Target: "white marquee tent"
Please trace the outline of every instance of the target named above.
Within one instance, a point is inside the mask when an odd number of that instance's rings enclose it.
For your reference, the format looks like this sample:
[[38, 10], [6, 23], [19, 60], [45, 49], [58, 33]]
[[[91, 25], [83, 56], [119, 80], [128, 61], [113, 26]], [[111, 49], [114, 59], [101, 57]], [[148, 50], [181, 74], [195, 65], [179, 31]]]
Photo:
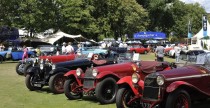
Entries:
[[[207, 39], [201, 39], [204, 38], [203, 33], [203, 27], [197, 34], [192, 37], [192, 42], [194, 39], [194, 42], [195, 40], [197, 45], [201, 45], [203, 43], [207, 44], [207, 47], [209, 51], [210, 43], [210, 39], [205, 40]], [[207, 22], [207, 36], [210, 36], [210, 25], [208, 21]]]
[[72, 39], [72, 41], [80, 41], [78, 42], [85, 40], [89, 40], [87, 39], [81, 35], [73, 35], [67, 34], [59, 30], [59, 31], [54, 34], [53, 34], [47, 38], [43, 40], [46, 42], [51, 44], [55, 44], [58, 40], [65, 37], [66, 38]]

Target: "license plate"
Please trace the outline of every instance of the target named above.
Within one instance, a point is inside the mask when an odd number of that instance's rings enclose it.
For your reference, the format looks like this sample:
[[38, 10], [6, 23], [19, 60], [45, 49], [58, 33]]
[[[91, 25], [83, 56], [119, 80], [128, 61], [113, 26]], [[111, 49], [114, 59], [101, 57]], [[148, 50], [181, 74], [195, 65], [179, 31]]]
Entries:
[[34, 86], [39, 87], [41, 87], [41, 84], [34, 84]]

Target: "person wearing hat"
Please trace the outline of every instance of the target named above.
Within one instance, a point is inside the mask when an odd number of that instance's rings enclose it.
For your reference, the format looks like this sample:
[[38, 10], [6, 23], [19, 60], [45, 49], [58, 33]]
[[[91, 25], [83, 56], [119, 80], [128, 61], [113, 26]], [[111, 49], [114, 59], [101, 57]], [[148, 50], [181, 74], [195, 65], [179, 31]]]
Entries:
[[63, 42], [62, 50], [62, 54], [66, 54], [66, 44], [67, 43]]

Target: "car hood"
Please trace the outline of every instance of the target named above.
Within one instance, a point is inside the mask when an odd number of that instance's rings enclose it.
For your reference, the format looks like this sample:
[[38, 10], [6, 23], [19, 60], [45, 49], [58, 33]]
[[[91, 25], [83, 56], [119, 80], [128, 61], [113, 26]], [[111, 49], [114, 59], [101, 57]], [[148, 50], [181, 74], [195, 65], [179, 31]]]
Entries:
[[189, 65], [191, 66], [186, 66], [170, 70], [158, 72], [157, 74], [159, 74], [165, 77], [166, 81], [168, 79], [174, 78], [178, 79], [179, 78], [183, 78], [192, 76], [204, 74], [208, 73], [208, 71], [206, 69], [199, 66], [193, 65]]
[[86, 59], [75, 59], [75, 60], [63, 62], [60, 62], [55, 64], [57, 68], [58, 67], [69, 67], [80, 66], [87, 65], [91, 65], [92, 62], [90, 60]]
[[137, 65], [135, 63], [131, 62], [125, 62], [127, 63], [122, 63], [109, 65], [96, 67], [96, 69], [100, 72], [108, 71], [115, 72], [134, 72], [134, 70], [137, 70]]

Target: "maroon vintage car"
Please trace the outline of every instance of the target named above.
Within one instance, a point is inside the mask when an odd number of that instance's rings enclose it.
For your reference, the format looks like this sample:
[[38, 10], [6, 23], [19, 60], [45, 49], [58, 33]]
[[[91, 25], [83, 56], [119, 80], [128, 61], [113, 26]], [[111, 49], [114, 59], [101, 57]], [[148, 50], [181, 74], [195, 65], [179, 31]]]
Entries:
[[144, 80], [145, 76], [151, 73], [153, 73], [158, 71], [169, 70], [173, 68], [171, 67], [176, 65], [172, 65], [173, 63], [166, 62], [150, 61], [140, 61], [141, 67], [139, 71], [136, 71], [139, 73], [135, 73], [131, 76], [126, 76], [122, 78], [117, 82], [119, 90], [118, 90], [116, 98], [116, 104], [117, 108], [128, 108], [126, 107], [136, 108], [141, 106], [139, 101], [142, 95], [143, 85]]
[[194, 61], [188, 61], [186, 66], [185, 66], [170, 70], [157, 72], [158, 73], [153, 73], [146, 76], [144, 82], [143, 97], [141, 101], [142, 101], [142, 105], [149, 108], [159, 107], [168, 108], [191, 108], [191, 102], [193, 101], [200, 100], [204, 100], [210, 97], [210, 53], [206, 53], [198, 55]]
[[117, 86], [116, 82], [122, 77], [131, 75], [135, 72], [139, 70], [140, 70], [140, 66], [139, 61], [131, 61], [130, 57], [131, 58], [132, 58], [131, 54], [126, 53], [125, 56], [120, 56], [118, 59], [118, 64], [109, 65], [105, 66], [93, 67], [89, 68], [84, 72], [79, 67], [77, 70], [73, 70], [65, 74], [64, 76], [68, 77], [67, 78], [64, 85], [64, 92], [67, 98], [72, 99], [78, 99], [82, 97], [84, 95], [96, 96], [98, 100], [101, 104], [106, 104], [113, 103], [115, 100], [116, 95], [117, 91]]
[[136, 45], [132, 46], [129, 50], [129, 52], [137, 53], [146, 54], [149, 52], [150, 48], [145, 48], [144, 46], [140, 45]]

